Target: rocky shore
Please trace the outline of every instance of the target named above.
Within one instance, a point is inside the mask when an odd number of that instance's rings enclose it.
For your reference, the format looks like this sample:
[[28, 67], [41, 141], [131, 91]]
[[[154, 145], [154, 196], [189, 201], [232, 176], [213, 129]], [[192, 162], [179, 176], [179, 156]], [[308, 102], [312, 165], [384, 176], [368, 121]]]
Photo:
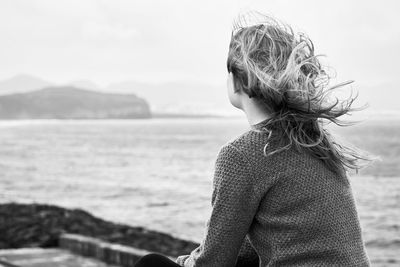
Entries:
[[135, 227], [111, 222], [100, 219], [81, 209], [68, 209], [52, 205], [7, 203], [8, 204], [0, 204], [0, 249], [30, 247], [57, 247], [60, 234], [65, 233], [72, 233], [100, 239], [105, 241], [134, 247], [161, 253], [172, 256], [177, 256], [190, 253], [198, 244], [188, 241], [176, 238], [170, 235], [163, 233], [146, 229], [142, 227]]

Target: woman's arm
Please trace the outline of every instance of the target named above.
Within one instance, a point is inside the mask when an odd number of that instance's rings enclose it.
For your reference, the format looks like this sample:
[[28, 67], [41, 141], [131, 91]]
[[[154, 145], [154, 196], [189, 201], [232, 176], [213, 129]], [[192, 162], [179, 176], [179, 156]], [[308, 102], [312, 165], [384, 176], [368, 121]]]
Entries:
[[207, 222], [206, 227], [205, 236], [199, 246], [188, 255], [178, 257], [177, 263], [186, 267], [199, 266], [206, 267], [225, 266], [230, 267], [235, 266], [238, 256], [259, 204], [259, 195], [254, 181], [255, 177], [249, 163], [243, 154], [235, 147], [231, 144], [227, 144], [221, 148], [216, 161], [214, 176], [212, 200], [212, 210], [211, 215]]

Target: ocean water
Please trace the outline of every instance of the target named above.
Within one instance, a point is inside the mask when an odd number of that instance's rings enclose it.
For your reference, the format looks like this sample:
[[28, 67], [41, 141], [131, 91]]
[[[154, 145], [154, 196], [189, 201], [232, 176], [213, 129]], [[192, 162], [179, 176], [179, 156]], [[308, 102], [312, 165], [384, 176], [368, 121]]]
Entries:
[[[209, 119], [100, 120], [77, 120], [0, 121], [0, 202], [47, 203], [72, 208], [83, 208], [105, 219], [167, 232], [176, 236], [200, 242], [204, 227], [210, 211], [211, 188], [214, 162], [220, 147], [249, 128], [245, 119]], [[349, 128], [332, 129], [340, 138], [380, 156], [381, 160], [357, 174], [352, 174], [351, 179], [368, 253], [374, 266], [400, 266], [400, 120], [381, 121], [371, 120]]]

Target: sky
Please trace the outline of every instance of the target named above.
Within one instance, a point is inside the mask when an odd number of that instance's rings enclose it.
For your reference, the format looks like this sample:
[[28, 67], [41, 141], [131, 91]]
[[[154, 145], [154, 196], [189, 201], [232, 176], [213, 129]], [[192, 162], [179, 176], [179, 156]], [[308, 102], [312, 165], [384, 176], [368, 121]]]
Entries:
[[0, 79], [6, 79], [17, 74], [26, 73], [59, 83], [75, 80], [90, 80], [102, 86], [115, 82], [129, 80], [152, 83], [161, 83], [171, 81], [181, 81], [200, 82], [212, 85], [224, 85], [226, 81], [226, 56], [233, 22], [238, 14], [254, 10], [273, 16], [293, 26], [295, 30], [304, 32], [313, 40], [317, 53], [326, 55], [322, 61], [335, 72], [338, 80], [354, 80], [361, 86], [397, 85], [399, 81], [400, 43], [400, 30], [399, 1], [383, 0], [379, 1], [347, 0], [324, 1], [312, 0], [295, 1], [281, 0], [217, 0], [157, 0], [136, 1], [129, 0], [0, 0]]

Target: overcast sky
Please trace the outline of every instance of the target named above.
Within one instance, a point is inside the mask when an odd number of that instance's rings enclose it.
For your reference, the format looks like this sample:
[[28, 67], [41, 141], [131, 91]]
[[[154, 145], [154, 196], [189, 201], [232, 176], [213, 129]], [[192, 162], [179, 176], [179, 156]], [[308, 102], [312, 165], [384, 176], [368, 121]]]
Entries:
[[325, 1], [311, 0], [296, 1], [240, 0], [196, 0], [153, 1], [115, 0], [0, 0], [0, 79], [5, 79], [20, 73], [32, 74], [48, 80], [61, 83], [73, 80], [87, 79], [102, 85], [112, 82], [131, 80], [146, 82], [185, 81], [199, 81], [215, 85], [225, 84], [226, 74], [226, 56], [233, 20], [238, 13], [250, 10], [255, 10], [272, 15], [290, 24], [295, 28], [308, 34], [314, 42], [318, 54], [327, 54], [326, 62], [332, 67], [336, 69], [339, 79], [354, 79], [360, 85], [396, 84], [400, 82], [398, 77], [400, 57], [400, 29], [399, 2], [394, 0], [369, 1], [361, 0], [352, 1], [346, 0]]

